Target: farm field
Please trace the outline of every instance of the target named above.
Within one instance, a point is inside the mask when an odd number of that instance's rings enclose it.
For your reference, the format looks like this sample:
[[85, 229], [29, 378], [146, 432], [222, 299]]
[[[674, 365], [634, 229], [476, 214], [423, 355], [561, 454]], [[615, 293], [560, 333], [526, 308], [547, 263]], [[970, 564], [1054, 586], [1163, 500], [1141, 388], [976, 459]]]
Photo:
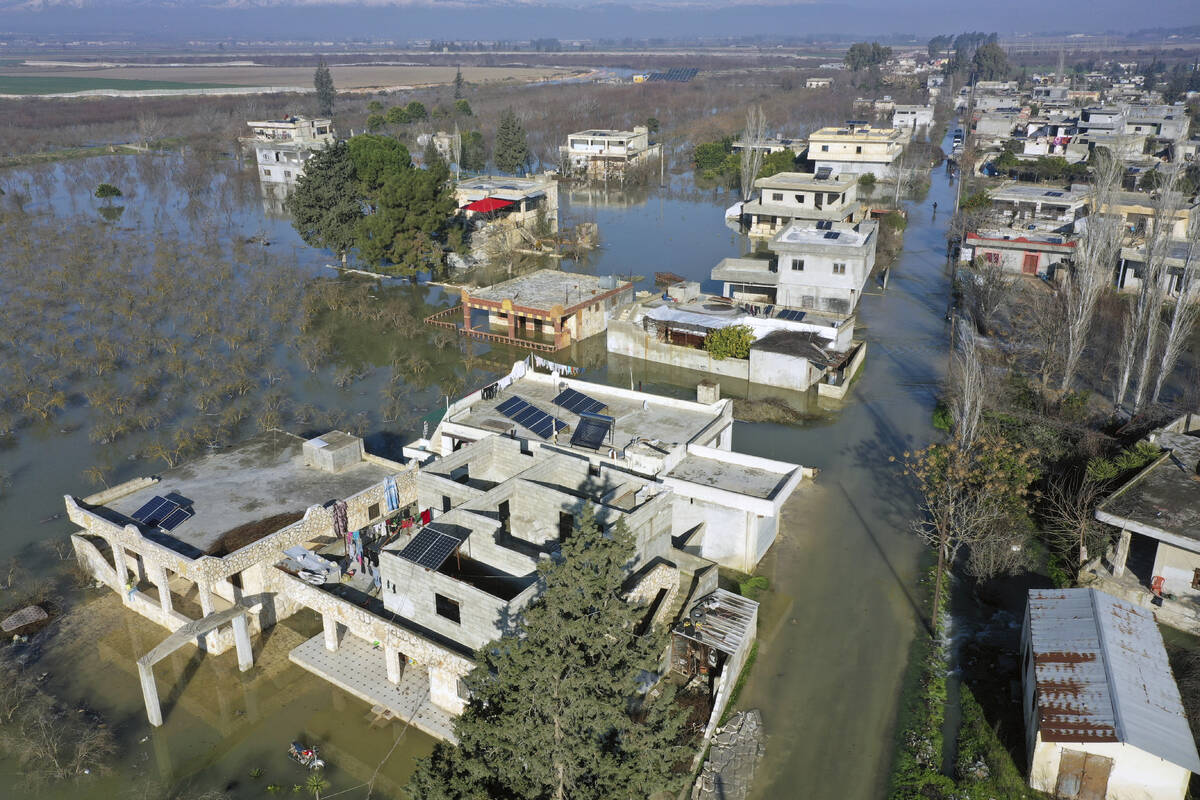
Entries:
[[[12, 94], [41, 94], [99, 89], [188, 89], [222, 87], [312, 87], [313, 68], [254, 66], [241, 65], [223, 66], [212, 65], [167, 67], [134, 66], [130, 67], [70, 68], [27, 67], [0, 69], [0, 92]], [[454, 80], [456, 68], [452, 66], [335, 66], [330, 67], [338, 90], [447, 84]], [[525, 82], [569, 75], [570, 70], [547, 67], [466, 67], [462, 68], [463, 78], [471, 83]]]

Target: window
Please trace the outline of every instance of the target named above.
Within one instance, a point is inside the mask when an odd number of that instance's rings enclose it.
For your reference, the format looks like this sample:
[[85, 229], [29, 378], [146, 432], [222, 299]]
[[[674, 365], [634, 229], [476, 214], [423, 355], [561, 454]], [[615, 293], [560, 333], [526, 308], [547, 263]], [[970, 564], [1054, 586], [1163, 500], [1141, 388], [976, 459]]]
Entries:
[[263, 171], [263, 175], [266, 176], [270, 176], [271, 174], [271, 170], [264, 167]]
[[772, 193], [772, 201], [783, 201], [783, 193], [780, 192], [776, 193]]
[[829, 150], [829, 145], [822, 145], [821, 147], [821, 151], [824, 152], [828, 152]]
[[452, 507], [451, 502], [451, 498], [448, 496], [442, 496], [442, 509], [443, 513], [450, 511]]
[[838, 275], [844, 275], [846, 270], [846, 263], [833, 263], [833, 274]]
[[564, 541], [570, 537], [573, 532], [574, 526], [574, 518], [571, 513], [560, 511], [559, 518], [559, 528], [558, 532], [560, 541]]
[[1200, 568], [1194, 570], [1193, 578], [1190, 586], [1194, 589], [1200, 589]]
[[862, 152], [862, 147], [860, 146], [856, 146], [855, 150], [856, 154], [861, 154]]
[[802, 259], [793, 258], [791, 262], [791, 269], [794, 271], [804, 271], [804, 260]]
[[498, 507], [498, 516], [501, 524], [501, 528], [504, 533], [510, 533], [509, 521], [510, 519], [510, 506], [508, 500], [503, 500]]
[[993, 252], [985, 252], [983, 255], [985, 261], [990, 264], [999, 265], [1001, 260], [999, 252], [991, 251]]
[[435, 594], [435, 610], [438, 615], [456, 624], [460, 624], [461, 620], [460, 611], [460, 603], [456, 601], [439, 594]]
[[284, 173], [284, 177], [286, 178], [290, 178], [293, 176], [292, 175], [291, 171], [285, 171]]
[[597, 478], [601, 476], [601, 465], [592, 463], [594, 464], [589, 464], [589, 476]]
[[795, 197], [797, 204], [803, 205], [805, 201], [805, 194], [796, 194]]
[[368, 519], [377, 519], [380, 515], [380, 508], [378, 503], [369, 506], [367, 512]]

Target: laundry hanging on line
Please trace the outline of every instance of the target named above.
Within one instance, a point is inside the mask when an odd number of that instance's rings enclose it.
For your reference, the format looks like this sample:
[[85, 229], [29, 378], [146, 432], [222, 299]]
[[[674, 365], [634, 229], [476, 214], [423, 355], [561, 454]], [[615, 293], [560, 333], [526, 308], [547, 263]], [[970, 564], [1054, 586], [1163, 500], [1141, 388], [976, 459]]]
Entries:
[[556, 374], [574, 377], [582, 373], [582, 368], [556, 363], [535, 355], [533, 356], [535, 365], [539, 368], [545, 369]]
[[397, 484], [394, 476], [389, 475], [385, 479], [384, 483], [385, 493], [385, 500], [387, 511], [392, 512], [399, 509], [399, 496]]

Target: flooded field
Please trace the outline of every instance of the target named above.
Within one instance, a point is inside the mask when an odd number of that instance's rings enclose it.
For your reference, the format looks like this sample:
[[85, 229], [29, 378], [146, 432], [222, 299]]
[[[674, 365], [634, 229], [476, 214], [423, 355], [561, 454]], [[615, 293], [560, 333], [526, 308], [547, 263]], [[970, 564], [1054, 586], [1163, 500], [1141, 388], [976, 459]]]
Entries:
[[[911, 212], [904, 251], [885, 294], [875, 286], [862, 302], [859, 319], [869, 349], [865, 371], [840, 409], [823, 409], [808, 395], [783, 398], [798, 412], [795, 425], [736, 424], [734, 449], [820, 468], [821, 475], [786, 506], [784, 531], [760, 569], [772, 582], [761, 615], [758, 664], [741, 704], [762, 709], [769, 737], [755, 792], [760, 797], [792, 796], [801, 785], [805, 797], [872, 798], [882, 795], [902, 668], [918, 624], [911, 593], [921, 550], [907, 529], [913, 503], [888, 457], [927, 440], [936, 388], [945, 364], [946, 279], [942, 219], [932, 220], [928, 202], [953, 207], [947, 180], [936, 171], [928, 199]], [[428, 285], [331, 279], [330, 256], [303, 246], [286, 221], [265, 211], [256, 184], [231, 161], [212, 162], [205, 181], [178, 155], [89, 160], [0, 173], [7, 206], [69, 222], [83, 218], [118, 230], [111, 235], [143, 240], [164, 233], [198, 248], [213, 240], [248, 273], [256, 263], [287, 286], [297, 308], [280, 316], [278, 334], [301, 343], [273, 342], [256, 363], [276, 377], [247, 389], [247, 418], [215, 432], [220, 442], [255, 432], [275, 396], [280, 424], [299, 432], [352, 423], [366, 435], [369, 448], [386, 454], [422, 430], [422, 416], [505, 370], [524, 353], [436, 335], [419, 318], [454, 301], [452, 294]], [[263, 797], [269, 784], [290, 789], [305, 777], [283, 754], [293, 738], [322, 742], [333, 792], [359, 799], [382, 759], [373, 797], [399, 797], [414, 758], [428, 751], [431, 741], [413, 729], [369, 727], [366, 706], [287, 662], [286, 652], [319, 629], [319, 620], [300, 615], [268, 634], [252, 673], [238, 674], [233, 653], [207, 659], [181, 650], [157, 668], [167, 724], [153, 732], [144, 717], [133, 661], [162, 638], [162, 630], [121, 610], [108, 593], [78, 588], [73, 611], [53, 628], [38, 667], [56, 694], [96, 707], [117, 730], [121, 748], [112, 774], [86, 785], [86, 797], [161, 797], [224, 788], [235, 798]], [[204, 422], [195, 402], [175, 402], [161, 425], [103, 442], [95, 439], [97, 405], [69, 392], [63, 409], [19, 427], [0, 452], [6, 484], [0, 492], [0, 563], [15, 564], [30, 576], [56, 568], [57, 556], [47, 543], [68, 535], [71, 525], [59, 518], [63, 495], [95, 492], [98, 464], [109, 483], [162, 469], [156, 437]], [[631, 191], [563, 191], [563, 223], [598, 222], [601, 247], [564, 269], [642, 277], [648, 289], [657, 270], [704, 282], [716, 261], [741, 252], [746, 243], [722, 222], [730, 196], [693, 187], [689, 176], [668, 176], [668, 186]], [[607, 355], [602, 340], [573, 346], [568, 359], [585, 368], [584, 379], [691, 397], [700, 375]], [[124, 212], [106, 212], [91, 195], [100, 180], [122, 186]], [[724, 394], [752, 398], [762, 388], [722, 384]], [[0, 764], [4, 784], [17, 779], [16, 765]], [[79, 797], [72, 788], [43, 791], [45, 797]]]

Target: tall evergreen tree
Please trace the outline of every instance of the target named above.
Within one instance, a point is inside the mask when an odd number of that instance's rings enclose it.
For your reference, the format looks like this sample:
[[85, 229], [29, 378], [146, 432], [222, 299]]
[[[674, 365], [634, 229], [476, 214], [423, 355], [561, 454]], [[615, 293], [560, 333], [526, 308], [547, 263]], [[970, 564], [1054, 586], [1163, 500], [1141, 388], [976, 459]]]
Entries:
[[531, 159], [524, 129], [512, 108], [508, 108], [502, 113], [494, 144], [494, 160], [497, 168], [504, 173], [517, 174], [524, 171]]
[[463, 98], [463, 92], [464, 82], [461, 71], [461, 67], [459, 67], [456, 72], [453, 84], [454, 86], [454, 99], [457, 100]]
[[293, 225], [303, 240], [311, 246], [331, 249], [346, 263], [349, 250], [355, 246], [358, 227], [365, 211], [360, 200], [359, 182], [348, 146], [345, 142], [338, 142], [317, 152], [306, 162], [304, 171], [286, 202], [286, 207], [293, 219]]
[[682, 775], [674, 770], [690, 755], [681, 741], [682, 718], [670, 686], [645, 692], [645, 678], [655, 671], [667, 640], [661, 633], [636, 634], [646, 609], [627, 604], [620, 590], [636, 548], [622, 521], [606, 532], [597, 527], [593, 511], [588, 507], [579, 517], [559, 556], [538, 566], [544, 590], [509, 633], [477, 652], [477, 666], [465, 679], [472, 695], [464, 714], [454, 722], [459, 746], [437, 745], [432, 755], [420, 763], [409, 790], [417, 800], [483, 800], [490, 797], [517, 800], [631, 800], [678, 789]]
[[314, 73], [314, 85], [318, 102], [319, 111], [322, 116], [328, 117], [332, 115], [336, 96], [336, 91], [330, 70], [322, 56]]

